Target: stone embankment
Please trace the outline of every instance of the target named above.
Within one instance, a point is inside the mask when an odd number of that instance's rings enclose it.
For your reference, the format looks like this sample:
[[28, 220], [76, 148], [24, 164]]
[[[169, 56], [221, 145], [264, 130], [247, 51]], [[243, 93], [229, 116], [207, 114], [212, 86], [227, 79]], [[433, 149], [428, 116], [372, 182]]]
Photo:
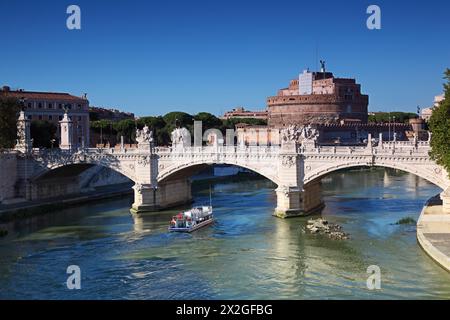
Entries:
[[423, 209], [417, 224], [417, 238], [418, 242], [424, 251], [436, 262], [447, 271], [450, 271], [450, 214], [444, 213], [442, 201], [438, 195], [428, 200]]

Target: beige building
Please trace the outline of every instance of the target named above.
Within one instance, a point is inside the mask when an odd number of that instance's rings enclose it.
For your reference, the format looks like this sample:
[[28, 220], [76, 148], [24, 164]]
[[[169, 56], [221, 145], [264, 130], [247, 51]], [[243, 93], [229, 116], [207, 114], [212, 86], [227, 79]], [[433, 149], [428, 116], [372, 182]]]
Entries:
[[72, 122], [73, 128], [72, 145], [75, 147], [89, 146], [89, 102], [86, 96], [78, 97], [67, 93], [45, 92], [40, 92], [26, 91], [22, 89], [17, 90], [13, 90], [8, 86], [3, 86], [0, 90], [2, 94], [19, 100], [23, 105], [25, 113], [28, 119], [32, 121], [47, 121], [58, 126], [58, 140], [60, 137], [60, 128], [59, 123], [63, 118], [65, 109], [68, 109], [68, 114]]
[[267, 120], [268, 116], [268, 112], [266, 110], [260, 111], [254, 111], [244, 110], [246, 109], [242, 107], [239, 107], [235, 108], [230, 111], [225, 112], [225, 114], [220, 118], [224, 120], [225, 120], [233, 118], [251, 118], [256, 119]]
[[435, 96], [434, 100], [434, 104], [433, 106], [428, 108], [424, 108], [421, 112], [421, 118], [426, 121], [429, 121], [433, 112], [434, 108], [438, 106], [444, 99], [445, 98], [444, 94], [436, 96]]

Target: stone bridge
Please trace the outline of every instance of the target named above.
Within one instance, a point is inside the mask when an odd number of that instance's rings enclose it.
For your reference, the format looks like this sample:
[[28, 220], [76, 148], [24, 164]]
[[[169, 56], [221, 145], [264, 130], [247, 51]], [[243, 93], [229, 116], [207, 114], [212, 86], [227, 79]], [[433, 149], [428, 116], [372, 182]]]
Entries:
[[[277, 204], [275, 215], [281, 217], [287, 217], [307, 214], [323, 207], [320, 179], [333, 171], [355, 167], [368, 167], [377, 166], [397, 169], [417, 175], [447, 191], [450, 187], [450, 181], [445, 170], [429, 158], [430, 144], [424, 141], [390, 142], [379, 141], [375, 144], [370, 136], [366, 145], [350, 146], [318, 146], [315, 139], [304, 139], [300, 141], [287, 134], [279, 146], [227, 146], [216, 144], [208, 146], [192, 147], [185, 137], [172, 137], [173, 143], [172, 147], [160, 147], [154, 146], [151, 132], [146, 128], [137, 132], [138, 145], [135, 149], [89, 148], [75, 150], [64, 145], [65, 140], [62, 136], [62, 149], [48, 150], [31, 149], [27, 140], [27, 120], [22, 118], [22, 140], [19, 139], [14, 156], [17, 160], [18, 180], [27, 200], [35, 200], [38, 193], [36, 181], [66, 167], [97, 165], [107, 167], [124, 175], [134, 182], [134, 203], [131, 210], [136, 213], [152, 211], [187, 203], [191, 201], [190, 177], [207, 165], [224, 164], [237, 166], [251, 170], [267, 178], [276, 184]], [[450, 201], [446, 196], [442, 193], [443, 201]]]

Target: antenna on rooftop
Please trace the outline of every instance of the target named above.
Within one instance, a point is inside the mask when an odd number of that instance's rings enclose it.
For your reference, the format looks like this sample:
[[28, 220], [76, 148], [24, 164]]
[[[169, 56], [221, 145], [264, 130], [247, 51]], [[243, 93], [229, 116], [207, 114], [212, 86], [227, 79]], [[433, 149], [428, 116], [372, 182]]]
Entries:
[[326, 71], [326, 66], [325, 68], [326, 61], [322, 60], [320, 60], [320, 63], [321, 67], [320, 72], [325, 73]]

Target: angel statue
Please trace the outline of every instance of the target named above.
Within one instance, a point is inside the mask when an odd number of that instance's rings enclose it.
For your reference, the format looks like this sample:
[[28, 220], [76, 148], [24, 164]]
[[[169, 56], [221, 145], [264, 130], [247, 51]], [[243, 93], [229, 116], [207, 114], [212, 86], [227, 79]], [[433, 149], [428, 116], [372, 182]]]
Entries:
[[137, 129], [136, 132], [136, 141], [139, 143], [152, 143], [153, 141], [153, 133], [146, 124], [142, 130]]

